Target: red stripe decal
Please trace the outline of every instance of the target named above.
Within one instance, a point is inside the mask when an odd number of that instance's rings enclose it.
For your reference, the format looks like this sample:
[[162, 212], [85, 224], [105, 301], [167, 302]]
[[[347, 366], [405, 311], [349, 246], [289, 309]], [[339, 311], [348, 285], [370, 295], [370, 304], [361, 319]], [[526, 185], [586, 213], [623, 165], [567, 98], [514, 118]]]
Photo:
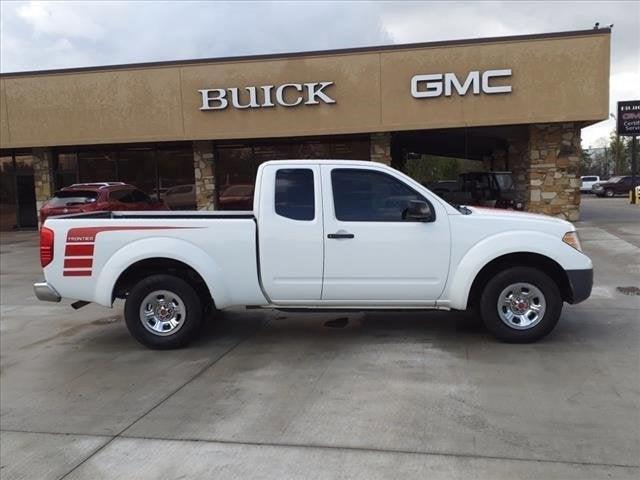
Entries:
[[91, 270], [64, 270], [63, 272], [63, 276], [91, 276], [92, 272]]
[[70, 256], [92, 256], [94, 251], [94, 245], [66, 245], [65, 252], [65, 256], [69, 257]]
[[98, 233], [112, 231], [122, 231], [145, 230], [162, 230], [185, 229], [191, 229], [195, 227], [180, 227], [158, 226], [112, 226], [108, 227], [88, 227], [72, 228], [68, 231], [67, 238], [67, 243], [83, 243], [94, 242]]
[[92, 258], [69, 258], [64, 260], [64, 268], [92, 268]]

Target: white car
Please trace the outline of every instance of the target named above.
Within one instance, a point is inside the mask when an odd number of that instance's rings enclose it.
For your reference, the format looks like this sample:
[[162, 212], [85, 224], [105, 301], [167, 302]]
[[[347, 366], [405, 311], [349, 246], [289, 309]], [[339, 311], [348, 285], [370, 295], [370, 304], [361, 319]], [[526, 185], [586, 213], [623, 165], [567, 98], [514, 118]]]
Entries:
[[600, 176], [591, 175], [589, 176], [582, 176], [580, 177], [581, 181], [581, 185], [580, 190], [583, 193], [591, 193], [593, 185], [600, 181]]
[[164, 195], [165, 202], [172, 210], [186, 210], [195, 209], [196, 203], [196, 198], [195, 185], [191, 184], [184, 185], [180, 185], [167, 189]]
[[342, 309], [448, 309], [478, 311], [488, 329], [501, 341], [530, 342], [545, 336], [556, 326], [564, 303], [578, 303], [590, 296], [593, 274], [591, 260], [583, 253], [573, 225], [565, 220], [520, 212], [452, 206], [409, 177], [385, 165], [366, 161], [295, 160], [266, 162], [259, 167], [255, 188], [253, 211], [205, 212], [106, 212], [48, 218], [41, 231], [41, 260], [46, 281], [33, 285], [38, 299], [58, 302], [62, 297], [77, 300], [75, 308], [91, 301], [110, 308], [117, 298], [125, 299], [125, 319], [130, 332], [141, 343], [152, 348], [173, 348], [185, 345], [196, 334], [206, 309], [224, 309], [237, 306], [299, 310]]

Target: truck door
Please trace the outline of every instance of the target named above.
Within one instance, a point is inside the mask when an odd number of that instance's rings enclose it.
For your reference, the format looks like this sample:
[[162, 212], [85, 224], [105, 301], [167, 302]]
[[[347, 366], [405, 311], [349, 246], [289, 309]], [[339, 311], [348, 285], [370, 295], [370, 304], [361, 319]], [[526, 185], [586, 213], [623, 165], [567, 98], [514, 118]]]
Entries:
[[319, 166], [302, 164], [285, 166], [273, 165], [265, 166], [261, 178], [258, 223], [260, 271], [262, 284], [266, 292], [274, 303], [306, 303], [319, 301], [321, 297], [323, 261], [323, 234], [321, 189]]
[[[367, 167], [323, 165], [321, 169], [324, 201], [325, 252], [324, 275], [322, 300], [333, 303], [420, 305], [432, 305], [442, 293], [448, 275], [450, 252], [450, 230], [446, 210], [436, 201], [431, 202], [401, 179], [384, 170]], [[435, 222], [403, 221], [403, 213], [411, 200], [427, 201], [435, 213]]]

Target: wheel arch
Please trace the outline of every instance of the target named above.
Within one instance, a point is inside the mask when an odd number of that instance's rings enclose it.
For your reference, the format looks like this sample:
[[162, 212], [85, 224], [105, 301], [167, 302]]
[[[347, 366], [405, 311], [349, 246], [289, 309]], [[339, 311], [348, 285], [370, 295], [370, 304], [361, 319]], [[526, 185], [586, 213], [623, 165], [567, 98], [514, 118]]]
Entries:
[[132, 287], [142, 279], [149, 276], [157, 274], [164, 274], [173, 275], [182, 279], [195, 289], [202, 301], [205, 307], [215, 308], [215, 304], [212, 293], [204, 279], [200, 273], [185, 262], [173, 258], [161, 257], [152, 257], [141, 260], [135, 262], [122, 271], [115, 282], [112, 291], [111, 298], [113, 302], [116, 298], [125, 298]]
[[488, 262], [477, 274], [472, 282], [466, 304], [466, 308], [472, 308], [478, 305], [482, 291], [488, 280], [500, 272], [508, 268], [519, 266], [524, 266], [537, 269], [545, 273], [557, 284], [564, 301], [571, 301], [572, 295], [571, 285], [567, 274], [563, 267], [553, 259], [545, 255], [531, 252], [515, 252], [502, 255]]
[[[105, 263], [101, 266], [94, 288], [94, 302], [106, 306], [112, 306], [114, 299], [121, 295], [123, 279], [130, 279], [133, 272], [144, 272], [147, 276], [154, 273], [158, 273], [158, 269], [167, 266], [178, 272], [196, 272], [187, 275], [202, 281], [206, 286], [211, 299], [214, 295], [217, 308], [223, 308], [229, 300], [222, 271], [213, 258], [197, 246], [183, 240], [165, 237], [144, 239], [129, 243], [110, 255]], [[145, 270], [144, 267], [150, 267], [154, 270]], [[126, 277], [121, 276], [127, 271]], [[166, 273], [165, 269], [159, 273]], [[120, 281], [120, 286], [116, 287]]]

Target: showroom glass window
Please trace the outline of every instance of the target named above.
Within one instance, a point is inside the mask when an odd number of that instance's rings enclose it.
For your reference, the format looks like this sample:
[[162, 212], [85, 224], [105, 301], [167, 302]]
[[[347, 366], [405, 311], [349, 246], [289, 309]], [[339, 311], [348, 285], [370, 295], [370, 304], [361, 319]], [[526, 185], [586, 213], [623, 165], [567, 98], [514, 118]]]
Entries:
[[55, 184], [56, 190], [79, 182], [78, 175], [78, 169], [77, 154], [74, 152], [67, 152], [55, 154], [53, 163]]
[[17, 203], [15, 177], [15, 171], [13, 159], [12, 155], [0, 156], [0, 230], [10, 230], [17, 227]]
[[217, 147], [215, 167], [216, 176], [217, 208], [221, 210], [252, 210], [254, 185], [258, 167], [263, 163], [270, 160], [301, 159], [325, 159], [370, 160], [370, 145], [368, 136], [339, 136], [324, 138], [314, 138], [261, 141], [238, 144], [222, 144]]
[[[76, 183], [106, 182], [117, 181], [131, 184], [152, 198], [164, 200], [169, 208], [194, 210], [196, 206], [194, 170], [192, 144], [185, 142], [151, 144], [135, 146], [93, 147], [79, 147], [65, 148], [56, 152], [53, 164], [55, 183], [57, 189]], [[174, 193], [176, 187], [181, 187], [179, 195]]]
[[5, 230], [20, 228], [36, 228], [38, 223], [37, 206], [35, 192], [35, 180], [32, 156], [12, 151], [5, 151], [0, 158], [0, 229]]
[[157, 184], [156, 171], [156, 160], [155, 149], [148, 147], [142, 147], [140, 148], [128, 148], [119, 150], [116, 157], [117, 161], [117, 175], [118, 181], [133, 185], [148, 194], [153, 194]]

